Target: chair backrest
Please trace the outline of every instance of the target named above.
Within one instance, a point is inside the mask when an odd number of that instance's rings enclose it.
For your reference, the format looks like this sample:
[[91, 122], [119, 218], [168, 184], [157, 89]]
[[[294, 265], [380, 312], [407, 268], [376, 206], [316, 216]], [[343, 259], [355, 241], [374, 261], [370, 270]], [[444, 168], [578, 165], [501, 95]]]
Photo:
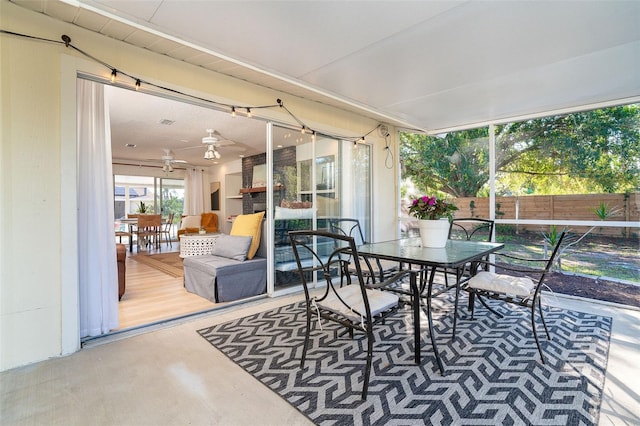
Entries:
[[459, 218], [451, 221], [449, 232], [449, 239], [462, 239], [487, 242], [490, 242], [493, 236], [494, 224], [493, 220], [477, 218]]
[[367, 242], [364, 238], [364, 236], [358, 219], [342, 218], [335, 218], [333, 219], [329, 219], [329, 225], [331, 233], [339, 234], [344, 236], [351, 237], [355, 240], [356, 245], [366, 244]]
[[155, 228], [159, 230], [162, 224], [161, 214], [142, 214], [138, 216], [138, 229]]
[[538, 297], [542, 289], [546, 276], [551, 270], [562, 243], [565, 237], [566, 233], [564, 230], [560, 235], [556, 244], [551, 253], [550, 257], [544, 259], [540, 259], [539, 262], [545, 261], [545, 265], [544, 269], [539, 270], [535, 275], [531, 273], [527, 274], [532, 277], [539, 276], [535, 289], [534, 293], [536, 298]]
[[559, 251], [561, 245], [566, 235], [566, 231], [563, 231], [560, 235], [551, 255], [547, 260], [545, 264], [545, 272], [549, 272], [552, 268], [556, 257]]
[[175, 218], [175, 213], [170, 213], [167, 218], [166, 222], [165, 223], [164, 230], [168, 232], [169, 231], [170, 231], [173, 224], [174, 216]]
[[371, 320], [369, 313], [370, 308], [365, 289], [365, 281], [359, 263], [354, 263], [355, 269], [348, 273], [349, 259], [353, 256], [358, 256], [355, 240], [351, 237], [340, 234], [323, 231], [302, 230], [289, 232], [289, 237], [292, 247], [294, 256], [307, 301], [310, 301], [309, 283], [313, 281], [315, 273], [320, 273], [326, 282], [326, 288], [324, 294], [317, 300], [323, 300], [333, 293], [348, 309], [352, 307], [336, 293], [335, 279], [339, 277], [342, 285], [342, 277], [346, 279], [347, 285], [351, 284], [352, 274], [356, 277], [361, 290], [362, 296], [367, 313], [367, 321]]

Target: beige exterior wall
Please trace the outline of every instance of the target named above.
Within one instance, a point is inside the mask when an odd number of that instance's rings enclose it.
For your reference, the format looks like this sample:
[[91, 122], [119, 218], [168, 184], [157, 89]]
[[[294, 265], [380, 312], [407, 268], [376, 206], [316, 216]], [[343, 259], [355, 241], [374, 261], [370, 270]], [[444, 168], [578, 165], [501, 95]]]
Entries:
[[[29, 40], [4, 34], [0, 38], [0, 124], [1, 130], [0, 165], [0, 371], [73, 352], [79, 349], [77, 259], [76, 237], [75, 82], [77, 72], [109, 77], [107, 69], [89, 61], [65, 46]], [[314, 128], [341, 134], [364, 134], [377, 124], [375, 120], [259, 87], [114, 40], [21, 8], [5, 0], [0, 0], [0, 27], [5, 30], [57, 40], [64, 34], [70, 35], [73, 44], [126, 72], [149, 81], [214, 100], [240, 104], [266, 105], [281, 97], [290, 110]], [[384, 140], [379, 139], [374, 144], [374, 203], [376, 240], [395, 237], [396, 217], [396, 169], [385, 167]], [[291, 118], [276, 109], [262, 111], [267, 119], [293, 124]], [[392, 132], [392, 148], [396, 149], [395, 132]]]

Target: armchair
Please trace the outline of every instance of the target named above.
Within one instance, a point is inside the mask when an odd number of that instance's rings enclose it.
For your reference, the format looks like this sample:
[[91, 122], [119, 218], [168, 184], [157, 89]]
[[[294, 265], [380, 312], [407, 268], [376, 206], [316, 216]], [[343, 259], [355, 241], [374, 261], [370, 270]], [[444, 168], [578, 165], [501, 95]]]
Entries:
[[219, 232], [218, 223], [218, 217], [216, 213], [209, 212], [205, 212], [200, 215], [200, 220], [196, 226], [193, 220], [194, 216], [187, 216], [183, 215], [180, 228], [177, 232], [178, 240], [181, 235], [187, 233], [195, 233], [199, 232], [200, 227], [204, 227], [207, 233], [212, 233]]

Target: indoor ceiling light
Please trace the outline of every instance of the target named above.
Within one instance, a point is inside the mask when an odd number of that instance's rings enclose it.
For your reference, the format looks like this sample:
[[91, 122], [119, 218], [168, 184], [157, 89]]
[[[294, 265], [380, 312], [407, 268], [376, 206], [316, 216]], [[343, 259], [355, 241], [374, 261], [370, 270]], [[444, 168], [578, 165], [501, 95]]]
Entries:
[[204, 158], [208, 160], [220, 159], [221, 158], [221, 154], [216, 150], [214, 144], [209, 144], [211, 145], [208, 145], [206, 152], [205, 150]]
[[170, 160], [166, 160], [163, 166], [162, 170], [165, 172], [173, 172], [174, 170], [173, 168]]

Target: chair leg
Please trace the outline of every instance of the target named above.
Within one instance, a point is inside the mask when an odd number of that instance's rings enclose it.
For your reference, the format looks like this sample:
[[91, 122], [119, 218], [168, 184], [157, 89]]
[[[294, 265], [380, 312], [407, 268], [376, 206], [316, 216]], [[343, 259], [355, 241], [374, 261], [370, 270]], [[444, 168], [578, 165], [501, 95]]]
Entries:
[[544, 317], [542, 308], [541, 303], [541, 299], [539, 295], [537, 302], [538, 301], [537, 305], [538, 303], [539, 312], [548, 340], [550, 340], [551, 339], [549, 331]]
[[479, 294], [476, 295], [478, 299], [485, 308], [500, 318], [503, 318], [504, 316], [489, 306]]
[[536, 327], [535, 320], [535, 312], [536, 304], [532, 302], [531, 309], [531, 324], [534, 336], [536, 343], [540, 356], [542, 364], [545, 364], [545, 360], [539, 340]]
[[475, 293], [474, 291], [470, 291], [468, 290], [469, 295], [468, 298], [468, 311], [470, 311], [472, 321], [474, 318], [475, 298]]
[[306, 323], [305, 338], [303, 346], [303, 350], [301, 359], [300, 368], [304, 368], [304, 367], [310, 335], [311, 319], [311, 312], [310, 307], [308, 302], [306, 305]]
[[368, 387], [370, 378], [370, 374], [372, 365], [373, 349], [373, 333], [372, 328], [369, 324], [367, 327], [367, 355], [366, 364], [362, 394], [362, 399], [366, 401], [368, 391]]

